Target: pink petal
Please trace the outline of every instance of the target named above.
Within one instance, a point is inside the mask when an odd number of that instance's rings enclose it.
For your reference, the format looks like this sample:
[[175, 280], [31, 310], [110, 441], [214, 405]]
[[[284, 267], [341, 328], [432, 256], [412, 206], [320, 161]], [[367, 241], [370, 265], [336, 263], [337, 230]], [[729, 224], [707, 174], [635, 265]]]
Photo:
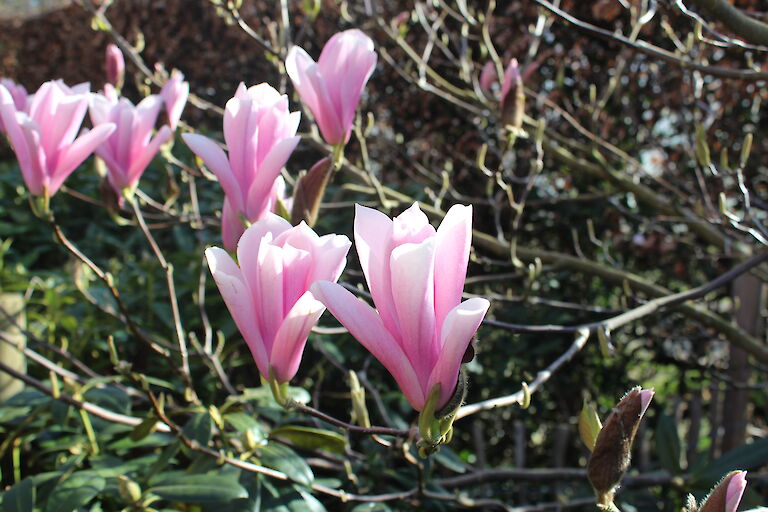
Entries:
[[301, 48], [297, 46], [293, 46], [290, 50], [285, 60], [286, 71], [294, 86], [298, 92], [302, 100], [313, 113], [318, 107], [319, 102], [316, 94], [306, 75], [309, 68], [318, 66], [313, 59]]
[[237, 326], [249, 347], [259, 369], [263, 376], [268, 377], [269, 373], [269, 360], [267, 352], [260, 334], [254, 313], [255, 307], [252, 301], [251, 294], [243, 278], [241, 271], [229, 255], [224, 250], [214, 247], [210, 247], [205, 252], [209, 267], [221, 294]]
[[434, 244], [432, 238], [420, 244], [406, 244], [396, 247], [392, 252], [390, 261], [392, 294], [399, 321], [402, 346], [418, 375], [423, 388], [425, 389], [432, 368], [437, 357], [438, 348], [435, 336], [434, 299]]
[[[50, 158], [72, 142], [80, 129], [84, 117], [88, 107], [88, 98], [85, 96], [70, 96], [62, 98], [55, 106], [55, 115], [45, 121], [46, 129], [43, 130], [44, 136], [44, 145], [46, 153]], [[51, 162], [51, 165], [56, 166], [59, 162]]]
[[306, 79], [313, 89], [317, 99], [317, 107], [311, 111], [315, 117], [323, 137], [329, 145], [334, 145], [346, 142], [347, 138], [347, 127], [343, 126], [340, 118], [341, 112], [340, 107], [336, 106], [324, 78], [316, 67], [312, 67], [307, 70], [306, 75]]
[[52, 171], [50, 178], [49, 193], [52, 195], [58, 190], [63, 182], [97, 147], [108, 139], [115, 129], [115, 125], [111, 123], [106, 123], [97, 126], [92, 130], [81, 135], [68, 146], [64, 148], [58, 162], [56, 169]]
[[156, 123], [159, 112], [163, 104], [162, 98], [156, 95], [150, 95], [141, 100], [136, 107], [131, 109], [134, 113], [133, 136], [136, 140], [141, 141], [140, 147], [145, 146], [148, 142]]
[[166, 142], [171, 138], [173, 133], [167, 125], [163, 125], [151, 141], [133, 162], [128, 172], [128, 187], [135, 187], [140, 177], [159, 150], [160, 146]]
[[449, 209], [437, 231], [435, 242], [435, 313], [437, 325], [441, 325], [449, 311], [461, 302], [461, 297], [465, 281], [469, 257], [472, 233], [472, 206], [455, 205]]
[[232, 172], [225, 152], [212, 140], [207, 137], [197, 134], [183, 134], [182, 138], [194, 153], [204, 161], [206, 165], [217, 177], [225, 193], [230, 201], [234, 201], [233, 207], [236, 211], [240, 211], [244, 210], [243, 197], [240, 187]]
[[282, 168], [286, 163], [301, 138], [297, 136], [279, 141], [272, 149], [261, 164], [249, 188], [247, 198], [247, 211], [249, 218], [260, 217], [269, 205], [270, 193], [278, 176]]
[[441, 387], [440, 401], [438, 407], [444, 406], [451, 397], [454, 392], [462, 359], [466, 350], [490, 305], [489, 301], [483, 298], [472, 298], [457, 306], [449, 312], [441, 329], [441, 347], [437, 361], [429, 378], [427, 389], [432, 389], [435, 384], [440, 383]]
[[264, 218], [247, 228], [239, 241], [237, 251], [239, 263], [248, 286], [253, 296], [254, 303], [258, 306], [256, 312], [261, 334], [266, 345], [270, 350], [276, 333], [284, 315], [283, 306], [283, 249], [272, 245], [274, 238], [292, 226], [285, 219], [269, 213]]
[[431, 225], [427, 217], [419, 208], [418, 203], [415, 203], [399, 215], [393, 219], [393, 224], [392, 237], [395, 245], [400, 245], [406, 243], [419, 243], [436, 234], [435, 230]]
[[421, 410], [425, 402], [425, 395], [415, 371], [402, 349], [382, 323], [381, 319], [375, 310], [357, 298], [338, 284], [325, 281], [318, 281], [309, 288], [318, 300], [322, 302], [331, 312], [368, 351], [383, 364], [396, 381], [409, 402], [416, 410]]
[[0, 118], [3, 122], [9, 141], [15, 153], [26, 184], [31, 194], [36, 195], [42, 195], [44, 183], [44, 157], [39, 146], [39, 134], [35, 140], [31, 135], [29, 140], [22, 127], [22, 123], [27, 126], [26, 130], [32, 129], [33, 124], [26, 114], [17, 112], [11, 95], [5, 87], [0, 84]]
[[644, 415], [653, 397], [654, 393], [654, 389], [646, 389], [640, 391], [641, 407], [640, 418]]
[[111, 111], [114, 105], [104, 94], [94, 93], [90, 95], [89, 108], [89, 115], [93, 125], [95, 126], [99, 124], [110, 122], [110, 117]]
[[[17, 155], [24, 180], [29, 190], [32, 195], [43, 195], [48, 186], [49, 178], [47, 171], [47, 159], [42, 146], [39, 129], [36, 124], [23, 113], [16, 113], [15, 117], [19, 123], [15, 126], [7, 126], [10, 141]], [[23, 154], [26, 148], [28, 159], [19, 157], [19, 153]], [[11, 135], [17, 125], [19, 133]], [[17, 144], [21, 151], [17, 151]]]
[[228, 198], [225, 195], [222, 211], [222, 238], [225, 249], [230, 252], [235, 252], [240, 238], [245, 230], [245, 226], [242, 221], [239, 214], [231, 205]]
[[291, 380], [298, 370], [305, 344], [312, 328], [325, 310], [325, 306], [314, 298], [311, 292], [307, 291], [300, 297], [287, 314], [279, 328], [271, 352], [270, 361], [279, 382], [286, 382]]
[[393, 221], [384, 214], [376, 210], [359, 205], [355, 205], [354, 236], [355, 244], [361, 266], [377, 309], [384, 323], [391, 332], [395, 333], [400, 331], [391, 290], [390, 273], [390, 256], [393, 246], [392, 237]]
[[739, 471], [732, 476], [729, 481], [726, 493], [726, 503], [724, 512], [736, 512], [740, 503], [747, 484], [746, 479], [746, 471]]
[[312, 253], [290, 245], [285, 245], [283, 248], [283, 311], [289, 311], [300, 297], [305, 293], [310, 283], [308, 279], [311, 274], [313, 263]]
[[309, 282], [313, 282], [318, 280], [337, 281], [347, 262], [346, 257], [351, 246], [351, 242], [346, 235], [339, 235], [331, 234], [320, 237], [319, 246], [316, 252], [314, 268], [309, 278]]
[[246, 158], [246, 151], [252, 144], [251, 139], [253, 132], [248, 129], [251, 116], [251, 102], [247, 100], [242, 100], [234, 98], [228, 101], [225, 107], [224, 119], [223, 123], [225, 140], [229, 154], [230, 169], [243, 189], [243, 183], [245, 172], [245, 168], [250, 165]]

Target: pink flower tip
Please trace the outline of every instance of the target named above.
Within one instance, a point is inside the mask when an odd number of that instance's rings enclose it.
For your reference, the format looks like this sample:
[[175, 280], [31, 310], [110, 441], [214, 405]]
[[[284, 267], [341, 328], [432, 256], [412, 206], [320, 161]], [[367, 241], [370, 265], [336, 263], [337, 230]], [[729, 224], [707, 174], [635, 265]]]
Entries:
[[747, 484], [746, 477], [747, 471], [736, 471], [730, 477], [726, 493], [726, 499], [725, 512], [736, 512], [741, 500]]
[[170, 78], [163, 87], [160, 93], [164, 103], [169, 123], [171, 130], [175, 130], [187, 101], [189, 94], [190, 86], [188, 82], [184, 81], [184, 74], [177, 70], [173, 70]]
[[106, 49], [105, 56], [105, 65], [107, 82], [120, 89], [124, 80], [125, 64], [124, 57], [120, 49], [114, 44], [109, 44]]
[[654, 395], [654, 388], [644, 389], [640, 391], [641, 407], [641, 411], [640, 416], [642, 417], [645, 413]]

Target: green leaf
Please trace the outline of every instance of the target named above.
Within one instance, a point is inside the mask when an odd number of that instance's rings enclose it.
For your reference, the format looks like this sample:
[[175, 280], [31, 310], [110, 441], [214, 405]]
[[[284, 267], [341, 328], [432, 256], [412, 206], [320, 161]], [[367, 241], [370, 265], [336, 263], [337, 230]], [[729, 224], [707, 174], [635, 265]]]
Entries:
[[311, 469], [305, 460], [288, 447], [277, 443], [271, 443], [260, 449], [262, 463], [266, 466], [284, 473], [294, 481], [306, 485], [311, 485], [314, 477]]
[[241, 412], [224, 415], [224, 421], [228, 423], [240, 433], [242, 434], [249, 432], [255, 442], [259, 444], [266, 440], [266, 435], [261, 424], [251, 416]]
[[73, 474], [66, 479], [58, 483], [48, 499], [48, 504], [46, 508], [46, 512], [70, 512], [86, 505], [103, 490], [107, 480], [91, 471], [82, 471]]
[[763, 465], [768, 458], [768, 438], [764, 438], [758, 441], [738, 447], [726, 453], [708, 464], [695, 473], [694, 476], [696, 483], [704, 487], [709, 487], [719, 480], [730, 471], [737, 470], [750, 470]]
[[[262, 386], [257, 388], [248, 388], [244, 389], [242, 394], [237, 396], [228, 398], [227, 402], [233, 403], [254, 402], [262, 406], [274, 406], [282, 408], [275, 403], [271, 390], [266, 387]], [[289, 386], [287, 392], [287, 397], [297, 402], [304, 404], [308, 403], [311, 399], [309, 392], [305, 389], [300, 387]]]
[[656, 432], [656, 448], [662, 467], [668, 471], [673, 475], [680, 473], [680, 460], [681, 450], [680, 441], [675, 420], [670, 415], [661, 415], [657, 423]]
[[578, 428], [579, 434], [582, 441], [591, 452], [594, 448], [595, 443], [599, 433], [602, 428], [602, 425], [596, 410], [594, 406], [590, 404], [585, 400], [579, 417]]
[[131, 432], [129, 436], [131, 440], [137, 442], [143, 439], [149, 435], [154, 431], [158, 421], [154, 414], [150, 414], [150, 415], [142, 420]]
[[210, 415], [207, 411], [205, 412], [196, 414], [190, 418], [190, 419], [184, 427], [182, 433], [188, 438], [197, 441], [200, 445], [205, 446], [209, 443], [211, 436], [212, 423]]
[[34, 509], [35, 493], [35, 486], [30, 478], [26, 478], [10, 488], [3, 496], [2, 506], [0, 509], [3, 512], [30, 512]]
[[354, 507], [350, 512], [391, 512], [392, 509], [384, 503], [363, 503]]
[[435, 462], [450, 470], [451, 470], [457, 473], [464, 473], [467, 471], [467, 467], [465, 463], [454, 451], [444, 445], [434, 456]]
[[334, 453], [343, 454], [346, 452], [347, 440], [343, 435], [333, 431], [309, 427], [287, 425], [272, 430], [270, 433], [270, 439], [281, 439], [290, 443], [300, 448], [310, 450], [324, 450]]
[[200, 474], [196, 475], [179, 475], [160, 481], [147, 491], [164, 499], [172, 501], [199, 503], [229, 501], [235, 499], [248, 497], [248, 491], [233, 478], [212, 474]]
[[281, 488], [275, 489], [273, 495], [265, 500], [263, 509], [272, 512], [326, 512], [325, 507], [312, 495], [296, 486], [292, 488]]

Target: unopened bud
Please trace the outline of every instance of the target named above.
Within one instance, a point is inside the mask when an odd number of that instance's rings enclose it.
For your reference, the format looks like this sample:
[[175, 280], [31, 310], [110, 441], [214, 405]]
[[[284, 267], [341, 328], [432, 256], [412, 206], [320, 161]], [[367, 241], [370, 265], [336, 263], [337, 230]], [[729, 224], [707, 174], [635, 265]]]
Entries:
[[141, 487], [134, 481], [124, 476], [119, 476], [119, 493], [122, 499], [133, 504], [138, 503], [142, 495]]
[[125, 63], [123, 55], [119, 48], [114, 44], [109, 44], [106, 49], [105, 56], [105, 66], [107, 82], [111, 84], [117, 89], [121, 89], [124, 81], [125, 67]]
[[501, 91], [500, 104], [502, 123], [515, 129], [519, 129], [522, 125], [524, 110], [524, 95], [523, 84], [517, 60], [512, 58], [504, 74]]
[[291, 223], [295, 225], [304, 220], [311, 228], [317, 220], [320, 205], [332, 172], [332, 160], [327, 157], [317, 162], [309, 171], [298, 179], [294, 188], [293, 201], [291, 212]]
[[598, 434], [587, 467], [588, 477], [596, 493], [599, 504], [609, 505], [612, 501], [615, 490], [629, 466], [630, 462], [632, 444], [641, 420], [653, 396], [653, 389], [643, 390], [637, 387], [630, 390], [618, 403], [606, 420], [604, 425]]
[[736, 512], [746, 487], [746, 471], [733, 471], [724, 477], [722, 481], [718, 484], [704, 501], [699, 508], [699, 512]]

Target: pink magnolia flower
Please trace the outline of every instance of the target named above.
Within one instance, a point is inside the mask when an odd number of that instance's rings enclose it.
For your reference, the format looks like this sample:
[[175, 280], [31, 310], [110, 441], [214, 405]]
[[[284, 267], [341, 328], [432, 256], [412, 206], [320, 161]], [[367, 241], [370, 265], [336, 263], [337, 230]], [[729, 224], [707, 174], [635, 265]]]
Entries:
[[105, 53], [105, 67], [107, 82], [113, 86], [121, 89], [124, 80], [125, 68], [125, 64], [124, 57], [120, 49], [114, 44], [108, 44]]
[[746, 471], [733, 471], [726, 476], [712, 491], [699, 508], [699, 512], [736, 512], [740, 503], [747, 484], [746, 479]]
[[244, 221], [256, 222], [274, 207], [280, 184], [278, 179], [281, 170], [301, 138], [295, 135], [300, 119], [300, 112], [289, 112], [287, 98], [265, 83], [247, 88], [241, 83], [234, 97], [227, 102], [224, 117], [224, 136], [229, 152], [229, 156], [212, 140], [199, 134], [182, 134], [184, 141], [205, 163], [216, 175], [225, 193], [222, 215], [222, 236], [225, 248], [230, 251], [234, 250], [245, 228]]
[[429, 223], [423, 212], [415, 204], [393, 220], [375, 210], [357, 205], [355, 217], [355, 242], [360, 260], [376, 309], [355, 298], [349, 291], [334, 283], [320, 282], [312, 287], [313, 292], [360, 343], [364, 345], [390, 372], [413, 407], [421, 412], [436, 385], [441, 385], [437, 409], [446, 405], [455, 391], [463, 355], [490, 305], [486, 299], [474, 298], [460, 302], [467, 269], [471, 239], [472, 206], [455, 205], [449, 210], [437, 231]]
[[187, 101], [189, 94], [189, 83], [184, 80], [184, 74], [177, 70], [173, 70], [170, 78], [161, 89], [160, 95], [164, 102], [171, 130], [175, 131], [177, 125]]
[[362, 92], [376, 65], [377, 59], [372, 40], [360, 30], [352, 29], [335, 34], [326, 44], [317, 63], [301, 47], [293, 46], [289, 52], [285, 63], [287, 72], [302, 100], [309, 108], [315, 117], [323, 137], [328, 144], [335, 145], [342, 144], [348, 141], [356, 109]]
[[87, 92], [83, 93], [84, 85], [71, 89], [59, 81], [50, 81], [43, 84], [35, 94], [29, 97], [25, 110], [17, 108], [13, 95], [4, 86], [0, 84], [0, 114], [12, 147], [15, 152], [27, 187], [33, 196], [53, 197], [65, 179], [115, 130], [115, 124], [107, 123], [87, 133], [76, 137], [89, 104]]
[[107, 89], [104, 94], [92, 94], [90, 106], [90, 118], [95, 128], [107, 124], [113, 124], [117, 127], [110, 137], [95, 149], [96, 154], [105, 161], [108, 172], [108, 180], [122, 204], [124, 197], [131, 195], [135, 189], [141, 176], [162, 145], [171, 137], [172, 133], [168, 126], [163, 126], [152, 138], [152, 134], [163, 99], [155, 95], [148, 96], [135, 106], [126, 98], [118, 98]]
[[304, 223], [294, 227], [281, 217], [267, 212], [266, 217], [247, 228], [237, 244], [238, 266], [225, 250], [213, 247], [206, 250], [206, 256], [212, 275], [237, 326], [246, 341], [261, 374], [266, 379], [274, 378], [280, 383], [288, 382], [297, 371], [308, 335], [325, 308], [308, 290], [311, 284], [318, 280], [336, 281], [346, 264], [346, 257], [351, 243], [346, 236], [333, 234], [320, 237]]

